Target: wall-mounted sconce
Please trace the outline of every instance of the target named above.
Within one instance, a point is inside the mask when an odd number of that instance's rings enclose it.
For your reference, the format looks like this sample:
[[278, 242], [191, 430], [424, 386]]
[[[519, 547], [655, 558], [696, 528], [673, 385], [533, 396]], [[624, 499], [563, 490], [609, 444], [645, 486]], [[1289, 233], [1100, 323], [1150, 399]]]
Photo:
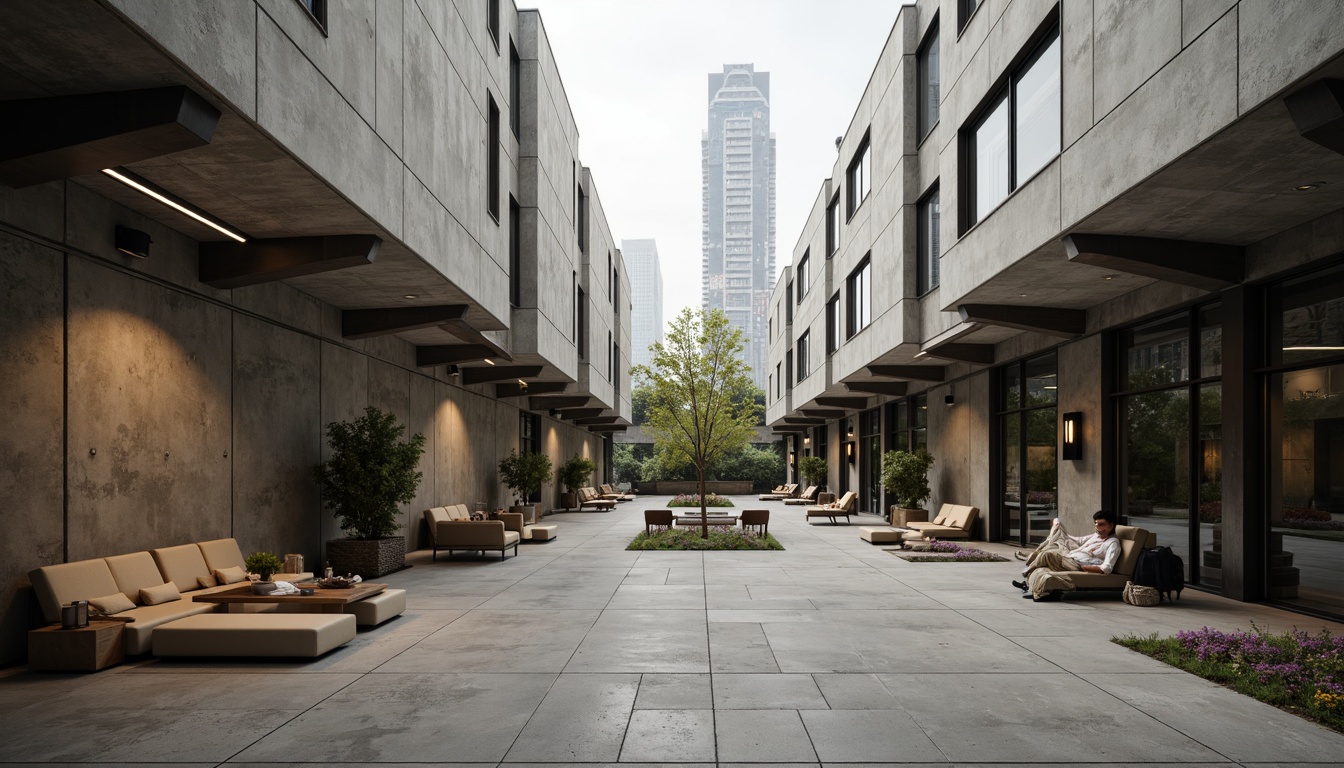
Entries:
[[1083, 413], [1079, 412], [1064, 413], [1062, 419], [1061, 446], [1061, 455], [1064, 460], [1082, 460], [1082, 438], [1081, 425]]
[[148, 258], [150, 245], [152, 241], [148, 233], [134, 229], [117, 225], [114, 232], [114, 245], [117, 250], [127, 255], [139, 258]]
[[520, 392], [525, 393], [528, 391], [528, 383], [522, 379], [518, 379], [517, 382], [520, 388]]
[[855, 457], [854, 443], [848, 441], [845, 445], [846, 458], [848, 463], [854, 463]]
[[558, 418], [560, 414], [559, 409], [551, 408], [548, 413], [550, 417], [554, 418]]
[[791, 465], [795, 463], [796, 455], [795, 451], [790, 451], [788, 455], [788, 463]]
[[955, 405], [955, 398], [953, 394], [949, 393], [950, 394], [945, 395], [944, 400], [945, 405], [949, 407]]
[[847, 420], [847, 436], [852, 439], [854, 435], [854, 425], [852, 419]]
[[810, 435], [811, 434], [805, 434], [803, 440], [804, 445], [810, 445], [811, 440]]
[[451, 377], [456, 378], [460, 377], [461, 373], [460, 368], [458, 365], [453, 364], [448, 366], [448, 372]]

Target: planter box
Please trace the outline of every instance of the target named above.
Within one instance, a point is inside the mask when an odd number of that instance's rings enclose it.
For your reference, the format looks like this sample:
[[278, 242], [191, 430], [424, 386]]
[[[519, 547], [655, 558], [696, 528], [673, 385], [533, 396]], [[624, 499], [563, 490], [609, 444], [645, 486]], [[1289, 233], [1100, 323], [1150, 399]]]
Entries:
[[401, 535], [380, 539], [368, 540], [346, 539], [331, 540], [327, 542], [327, 559], [336, 575], [356, 574], [365, 579], [375, 578], [402, 569], [405, 564], [405, 540]]

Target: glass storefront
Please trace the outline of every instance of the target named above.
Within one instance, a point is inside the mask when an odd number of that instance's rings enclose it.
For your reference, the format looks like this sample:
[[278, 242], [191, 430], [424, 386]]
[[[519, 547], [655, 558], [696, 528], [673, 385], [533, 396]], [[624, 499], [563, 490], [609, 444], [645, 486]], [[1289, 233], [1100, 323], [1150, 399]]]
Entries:
[[1266, 376], [1268, 480], [1267, 485], [1266, 598], [1315, 612], [1344, 616], [1344, 269], [1337, 268], [1305, 276], [1270, 288], [1268, 298], [1270, 372]]
[[1042, 541], [1049, 532], [1051, 520], [1058, 516], [1057, 493], [1058, 466], [1057, 457], [1057, 367], [1055, 353], [1051, 353], [1006, 366], [999, 371], [998, 433], [1000, 438], [998, 476], [1000, 480], [999, 496], [998, 535], [1003, 540], [1025, 545]]

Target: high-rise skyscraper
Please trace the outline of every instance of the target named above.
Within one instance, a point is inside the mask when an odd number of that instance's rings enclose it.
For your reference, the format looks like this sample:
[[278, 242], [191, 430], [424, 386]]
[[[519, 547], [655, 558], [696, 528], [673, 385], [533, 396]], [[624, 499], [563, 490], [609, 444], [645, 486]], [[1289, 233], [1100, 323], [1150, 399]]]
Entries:
[[742, 329], [748, 340], [746, 353], [756, 385], [764, 388], [767, 378], [768, 306], [775, 276], [775, 138], [770, 129], [769, 104], [769, 72], [755, 72], [753, 64], [727, 64], [721, 73], [708, 74], [708, 127], [702, 135], [702, 305], [707, 309], [723, 309], [732, 325]]
[[651, 355], [648, 349], [651, 344], [662, 341], [664, 337], [663, 298], [663, 286], [659, 258], [655, 240], [651, 239], [621, 240], [621, 249], [631, 286], [631, 332], [632, 346], [630, 357], [632, 364], [651, 364]]

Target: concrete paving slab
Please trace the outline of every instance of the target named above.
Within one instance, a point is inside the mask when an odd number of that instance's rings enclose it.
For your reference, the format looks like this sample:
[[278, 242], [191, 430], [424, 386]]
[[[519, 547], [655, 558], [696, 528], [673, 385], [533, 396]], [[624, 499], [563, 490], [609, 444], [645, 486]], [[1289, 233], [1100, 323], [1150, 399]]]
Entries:
[[596, 610], [530, 611], [491, 611], [477, 610], [466, 615], [424, 639], [380, 667], [378, 673], [411, 673], [444, 669], [444, 659], [452, 658], [452, 672], [560, 672], [601, 614]]
[[811, 675], [803, 674], [720, 674], [714, 676], [713, 693], [715, 711], [746, 709], [825, 709], [829, 705]]
[[798, 712], [791, 710], [728, 710], [716, 712], [715, 730], [720, 759], [726, 762], [805, 762], [817, 760], [814, 748]]
[[814, 674], [813, 678], [831, 710], [887, 710], [900, 708], [895, 698], [875, 674]]
[[644, 709], [679, 710], [704, 709], [709, 710], [714, 708], [711, 684], [711, 676], [707, 674], [661, 674], [651, 673], [642, 675], [638, 694], [634, 706], [635, 710]]
[[640, 709], [632, 714], [620, 753], [621, 763], [712, 761], [717, 757], [714, 735], [714, 712], [710, 710], [666, 710]]
[[565, 667], [567, 673], [625, 672], [709, 673], [707, 628], [704, 611], [680, 610], [653, 611], [645, 610], [606, 610], [588, 633]]
[[700, 585], [660, 585], [626, 584], [618, 588], [606, 607], [613, 609], [644, 609], [663, 610], [686, 609], [703, 609], [706, 603], [705, 588]]
[[745, 623], [710, 623], [708, 627], [711, 659], [711, 671], [717, 673], [729, 673], [778, 672], [779, 668], [761, 625]]
[[906, 712], [886, 710], [845, 711], [808, 710], [800, 713], [817, 754], [824, 766], [830, 763], [934, 761], [944, 758], [942, 753]]
[[617, 761], [639, 685], [639, 675], [585, 675], [569, 674], [558, 678], [505, 756], [507, 761], [564, 762]]

